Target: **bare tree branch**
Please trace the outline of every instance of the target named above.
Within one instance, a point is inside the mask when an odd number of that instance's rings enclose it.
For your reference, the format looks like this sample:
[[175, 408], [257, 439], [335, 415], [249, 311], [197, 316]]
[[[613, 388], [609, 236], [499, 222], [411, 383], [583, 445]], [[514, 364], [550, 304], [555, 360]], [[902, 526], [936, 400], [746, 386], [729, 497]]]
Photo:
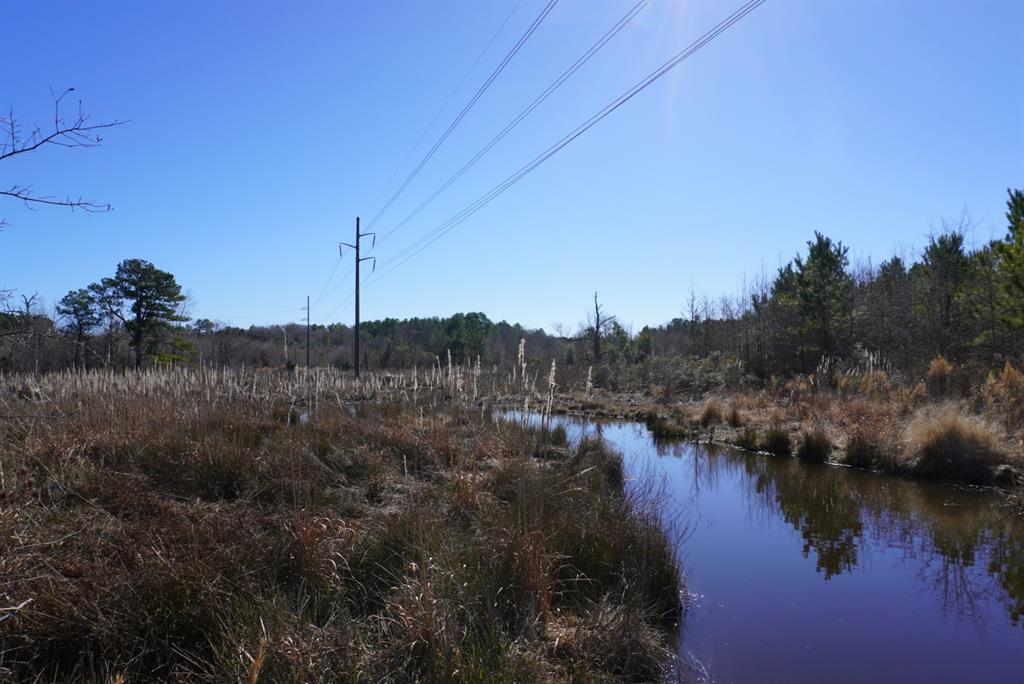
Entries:
[[[57, 97], [50, 89], [54, 105], [53, 130], [45, 132], [37, 124], [27, 136], [23, 135], [19, 121], [11, 109], [7, 116], [0, 117], [0, 161], [19, 155], [30, 153], [49, 145], [67, 148], [90, 148], [100, 146], [103, 140], [101, 132], [106, 129], [122, 125], [128, 121], [116, 121], [92, 124], [83, 110], [81, 100], [74, 116], [67, 119], [62, 111], [62, 102], [75, 88], [69, 88]], [[0, 196], [7, 196], [23, 202], [27, 205], [36, 204], [66, 207], [91, 212], [106, 212], [112, 209], [110, 204], [87, 201], [81, 198], [75, 199], [69, 196], [63, 198], [35, 193], [30, 185], [13, 185], [5, 190], [0, 190]], [[0, 218], [0, 227], [7, 224]]]

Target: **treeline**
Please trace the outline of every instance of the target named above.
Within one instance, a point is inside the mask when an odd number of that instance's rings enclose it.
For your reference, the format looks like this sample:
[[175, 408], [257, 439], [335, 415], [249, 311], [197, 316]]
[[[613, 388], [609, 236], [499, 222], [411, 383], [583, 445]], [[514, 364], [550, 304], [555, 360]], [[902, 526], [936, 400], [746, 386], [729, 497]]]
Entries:
[[[461, 313], [445, 318], [387, 319], [362, 323], [360, 365], [372, 369], [396, 369], [448, 361], [506, 365], [515, 362], [522, 339], [532, 360], [555, 359], [561, 368], [628, 367], [655, 357], [717, 357], [737, 364], [747, 376], [763, 378], [813, 372], [820, 364], [873, 366], [893, 372], [920, 373], [935, 356], [943, 356], [964, 368], [990, 369], [1008, 360], [1019, 365], [1024, 355], [1024, 192], [1009, 191], [1006, 236], [971, 249], [960, 226], [936, 234], [912, 261], [895, 256], [875, 266], [851, 266], [846, 245], [817, 232], [805, 250], [771, 276], [763, 276], [736, 295], [713, 300], [693, 293], [683, 297], [683, 315], [663, 325], [628, 331], [595, 300], [587, 321], [571, 334], [552, 334], [504, 322], [493, 323], [484, 313]], [[300, 366], [306, 364], [306, 326], [298, 324], [237, 328], [205, 319], [190, 321], [182, 314], [183, 296], [174, 276], [143, 260], [122, 261], [114, 275], [67, 294], [48, 316], [29, 297], [0, 315], [0, 369], [43, 372], [72, 367], [136, 367], [146, 364], [198, 363], [217, 366]], [[311, 365], [352, 368], [353, 331], [349, 325], [311, 325], [308, 355]]]
[[914, 262], [908, 263], [897, 255], [875, 266], [849, 267], [848, 247], [818, 232], [807, 244], [807, 251], [780, 268], [772, 278], [763, 278], [737, 298], [724, 298], [717, 303], [690, 298], [690, 317], [677, 319], [653, 331], [655, 350], [668, 350], [701, 356], [718, 351], [741, 359], [749, 373], [762, 377], [814, 371], [820, 364], [872, 364], [883, 369], [919, 373], [938, 355], [966, 367], [991, 368], [1007, 360], [1018, 363], [1024, 355], [1024, 192], [1011, 189], [1007, 205], [1007, 232], [1005, 237], [970, 250], [961, 227], [951, 227], [932, 237]]

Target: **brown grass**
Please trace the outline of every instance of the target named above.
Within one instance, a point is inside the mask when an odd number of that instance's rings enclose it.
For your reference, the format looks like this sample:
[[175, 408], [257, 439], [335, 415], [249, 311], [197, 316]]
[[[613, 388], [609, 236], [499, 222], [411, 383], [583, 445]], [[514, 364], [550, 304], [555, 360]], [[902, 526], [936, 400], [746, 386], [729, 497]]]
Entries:
[[927, 407], [916, 412], [905, 430], [903, 461], [910, 472], [924, 477], [985, 485], [993, 480], [993, 468], [1008, 461], [1000, 447], [997, 428], [980, 417], [969, 415], [959, 405], [948, 403], [942, 405]]
[[[0, 626], [0, 663], [16, 680], [83, 681], [488, 681], [647, 679], [663, 671], [672, 624], [680, 619], [680, 573], [674, 550], [658, 517], [645, 502], [625, 492], [621, 459], [593, 440], [571, 449], [562, 432], [492, 422], [478, 411], [362, 402], [354, 413], [340, 401], [319, 404], [316, 421], [299, 422], [301, 389], [290, 393], [170, 382], [151, 376], [137, 380], [64, 379], [30, 408], [57, 418], [0, 423], [6, 448], [0, 454], [0, 590], [5, 606], [32, 601]], [[573, 638], [555, 648], [553, 635], [561, 623], [578, 625]]]
[[816, 429], [803, 432], [798, 443], [796, 454], [797, 458], [804, 461], [818, 463], [823, 463], [827, 461], [830, 455], [832, 448], [832, 443], [826, 434], [821, 429]]
[[759, 450], [778, 456], [790, 456], [792, 449], [789, 433], [777, 426], [772, 426], [766, 432], [759, 444]]
[[999, 373], [990, 373], [982, 389], [982, 396], [989, 411], [1004, 423], [1008, 430], [1024, 430], [1024, 374], [1007, 361]]
[[940, 355], [932, 359], [927, 370], [925, 381], [925, 385], [929, 395], [934, 398], [944, 398], [949, 396], [952, 391], [954, 368], [952, 364], [944, 357]]
[[720, 405], [714, 400], [710, 400], [705, 405], [699, 420], [701, 426], [706, 427], [723, 422], [723, 411]]

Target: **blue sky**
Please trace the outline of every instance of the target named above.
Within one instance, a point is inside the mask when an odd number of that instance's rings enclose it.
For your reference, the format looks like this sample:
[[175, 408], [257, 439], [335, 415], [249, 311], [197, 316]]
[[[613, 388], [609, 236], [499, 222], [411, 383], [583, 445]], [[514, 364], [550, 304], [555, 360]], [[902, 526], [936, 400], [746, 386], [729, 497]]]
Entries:
[[[1024, 183], [1024, 2], [785, 2], [769, 1], [415, 258], [364, 290], [363, 318], [441, 315], [471, 310], [534, 327], [576, 326], [596, 289], [609, 310], [636, 327], [679, 316], [691, 286], [715, 296], [735, 293], [742, 281], [791, 258], [818, 229], [848, 244], [857, 261], [919, 248], [928, 233], [969, 209], [978, 243], [1003, 232], [1006, 188]], [[192, 314], [239, 325], [300, 320], [307, 293], [317, 300], [338, 259], [337, 242], [351, 240], [355, 215], [371, 218], [542, 9], [544, 3], [524, 0], [389, 187], [383, 186], [515, 5], [504, 1], [449, 3], [7, 3], [0, 56], [5, 64], [0, 103], [27, 123], [51, 117], [50, 90], [73, 86], [94, 120], [131, 119], [95, 150], [49, 150], [3, 162], [0, 185], [32, 184], [38, 192], [111, 202], [114, 212], [90, 215], [0, 201], [0, 287], [39, 295], [49, 307], [67, 291], [111, 274], [123, 258], [144, 258], [175, 274], [192, 298]], [[385, 270], [394, 254], [476, 199], [738, 7], [740, 2], [655, 2], [434, 203], [371, 252]], [[432, 192], [624, 14], [633, 3], [561, 1], [375, 227], [385, 233]], [[313, 308], [314, 322], [351, 321], [349, 260]]]

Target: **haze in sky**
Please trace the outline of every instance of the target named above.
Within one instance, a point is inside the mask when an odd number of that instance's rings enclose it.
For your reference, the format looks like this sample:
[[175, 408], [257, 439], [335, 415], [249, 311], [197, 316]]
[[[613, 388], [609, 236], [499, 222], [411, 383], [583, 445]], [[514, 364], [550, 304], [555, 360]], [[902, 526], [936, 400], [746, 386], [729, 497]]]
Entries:
[[[767, 2], [437, 241], [400, 267], [402, 250], [469, 205], [739, 7], [739, 2], [653, 2], [476, 164], [405, 225], [394, 228], [631, 9], [633, 2], [562, 2], [554, 7], [407, 187], [376, 221], [378, 272], [394, 271], [364, 288], [363, 318], [430, 316], [472, 310], [536, 328], [581, 321], [595, 289], [622, 322], [658, 324], [679, 315], [692, 286], [717, 298], [794, 256], [817, 229], [850, 246], [855, 260], [876, 262], [902, 251], [917, 251], [928, 233], [968, 211], [976, 244], [1004, 233], [1006, 188], [1024, 186], [1024, 2]], [[191, 314], [242, 326], [302, 319], [306, 295], [313, 296], [313, 322], [351, 321], [351, 254], [339, 265], [338, 242], [351, 240], [357, 214], [369, 223], [541, 13], [545, 2], [442, 3], [13, 3], [5, 5], [4, 64], [0, 108], [13, 110], [26, 126], [52, 118], [51, 92], [72, 86], [94, 121], [127, 120], [93, 150], [50, 149], [3, 162], [0, 185], [31, 184], [39, 193], [111, 202], [115, 211], [99, 214], [37, 209], [0, 197], [0, 287], [40, 296], [49, 307], [66, 292], [112, 274], [120, 259], [141, 257], [174, 274], [192, 296]]]

